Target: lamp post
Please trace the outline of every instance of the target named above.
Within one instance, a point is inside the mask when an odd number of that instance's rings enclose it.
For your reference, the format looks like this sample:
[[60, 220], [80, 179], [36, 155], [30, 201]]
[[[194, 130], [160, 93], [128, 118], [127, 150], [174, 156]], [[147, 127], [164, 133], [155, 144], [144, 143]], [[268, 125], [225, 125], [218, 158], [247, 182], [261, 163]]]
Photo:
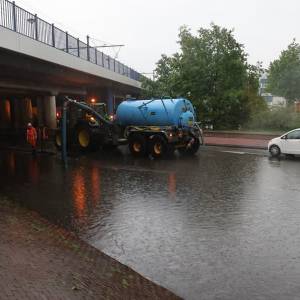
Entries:
[[36, 13], [33, 18], [28, 18], [27, 21], [29, 23], [32, 25], [35, 25], [35, 38], [37, 41], [39, 37], [38, 36], [38, 18]]

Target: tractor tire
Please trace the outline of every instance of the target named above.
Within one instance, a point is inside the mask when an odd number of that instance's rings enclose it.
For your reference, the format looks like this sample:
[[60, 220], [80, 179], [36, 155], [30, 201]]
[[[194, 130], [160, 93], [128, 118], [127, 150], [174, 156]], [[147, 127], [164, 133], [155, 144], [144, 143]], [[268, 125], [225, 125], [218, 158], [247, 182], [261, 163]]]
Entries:
[[88, 126], [78, 126], [76, 130], [76, 137], [75, 137], [77, 145], [79, 146], [80, 150], [84, 152], [93, 151], [97, 150], [99, 147], [99, 145], [96, 138], [93, 134], [91, 130]]

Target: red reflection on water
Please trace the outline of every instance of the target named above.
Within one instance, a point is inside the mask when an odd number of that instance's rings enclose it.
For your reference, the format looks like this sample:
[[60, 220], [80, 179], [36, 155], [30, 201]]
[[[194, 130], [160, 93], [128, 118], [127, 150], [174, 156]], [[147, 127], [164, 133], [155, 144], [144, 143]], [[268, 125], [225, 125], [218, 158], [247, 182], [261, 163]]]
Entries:
[[13, 175], [15, 174], [16, 166], [16, 161], [15, 154], [14, 152], [10, 152], [8, 155], [8, 166], [9, 172], [12, 176]]
[[37, 159], [33, 158], [29, 161], [28, 170], [30, 180], [31, 179], [33, 183], [37, 184], [39, 180], [39, 167]]
[[171, 197], [174, 198], [176, 197], [176, 173], [173, 172], [169, 174], [168, 179], [168, 191]]
[[84, 177], [80, 171], [79, 171], [75, 173], [73, 183], [72, 189], [74, 201], [74, 206], [76, 215], [79, 219], [84, 218], [85, 214], [86, 206], [86, 188], [85, 181]]
[[95, 166], [93, 166], [91, 170], [91, 176], [92, 194], [93, 206], [95, 207], [97, 204], [101, 199], [101, 171]]

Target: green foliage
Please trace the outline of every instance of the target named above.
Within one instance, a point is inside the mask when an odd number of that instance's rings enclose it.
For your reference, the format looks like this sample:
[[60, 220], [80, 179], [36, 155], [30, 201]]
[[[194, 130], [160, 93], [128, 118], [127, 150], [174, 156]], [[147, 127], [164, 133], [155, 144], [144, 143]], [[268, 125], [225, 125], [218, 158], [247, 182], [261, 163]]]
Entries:
[[295, 112], [292, 107], [280, 107], [261, 111], [253, 115], [250, 120], [246, 127], [249, 129], [258, 130], [272, 130], [285, 131], [300, 127], [300, 114]]
[[146, 77], [142, 77], [142, 95], [140, 95], [144, 98], [156, 98], [161, 96], [161, 91], [159, 91], [158, 85], [158, 81], [154, 81]]
[[208, 121], [213, 124], [215, 128], [237, 128], [247, 120], [252, 112], [264, 107], [264, 100], [257, 96], [258, 86], [258, 79], [261, 72], [261, 66], [252, 66], [247, 63], [247, 56], [244, 51], [243, 46], [236, 41], [233, 35], [233, 31], [212, 24], [210, 29], [200, 28], [195, 36], [186, 26], [180, 28], [179, 38], [180, 52], [170, 56], [163, 55], [157, 64], [155, 80], [151, 83], [147, 82], [143, 86], [147, 95], [155, 97], [159, 96], [184, 97], [189, 98], [196, 107], [201, 121]]
[[288, 46], [287, 50], [283, 50], [279, 58], [271, 63], [269, 68], [268, 85], [267, 90], [275, 95], [285, 97], [291, 103], [300, 98], [300, 46], [295, 40]]

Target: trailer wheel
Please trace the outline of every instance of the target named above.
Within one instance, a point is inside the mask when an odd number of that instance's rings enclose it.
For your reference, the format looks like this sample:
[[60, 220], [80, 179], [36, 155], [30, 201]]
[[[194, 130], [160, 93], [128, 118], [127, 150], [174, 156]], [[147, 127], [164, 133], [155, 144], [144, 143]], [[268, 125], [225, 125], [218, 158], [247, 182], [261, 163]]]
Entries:
[[200, 142], [199, 138], [195, 138], [195, 140], [191, 147], [188, 150], [187, 148], [187, 153], [188, 155], [192, 155], [196, 154], [199, 149], [200, 146]]
[[178, 151], [179, 151], [181, 155], [192, 155], [196, 154], [199, 149], [200, 145], [200, 141], [199, 138], [193, 138], [195, 139], [193, 144], [192, 144], [190, 148], [179, 148]]
[[172, 151], [168, 151], [172, 149], [170, 148], [169, 150], [169, 146], [165, 138], [164, 138], [160, 135], [155, 135], [150, 141], [149, 146], [149, 150], [151, 154], [154, 158], [162, 158], [167, 156]]
[[145, 156], [147, 152], [146, 141], [144, 137], [140, 134], [133, 134], [129, 136], [129, 149], [132, 155], [139, 157]]
[[85, 151], [89, 151], [96, 150], [98, 147], [97, 142], [90, 129], [88, 126], [78, 126], [77, 130], [76, 131], [76, 139], [77, 143], [79, 146], [80, 150]]

